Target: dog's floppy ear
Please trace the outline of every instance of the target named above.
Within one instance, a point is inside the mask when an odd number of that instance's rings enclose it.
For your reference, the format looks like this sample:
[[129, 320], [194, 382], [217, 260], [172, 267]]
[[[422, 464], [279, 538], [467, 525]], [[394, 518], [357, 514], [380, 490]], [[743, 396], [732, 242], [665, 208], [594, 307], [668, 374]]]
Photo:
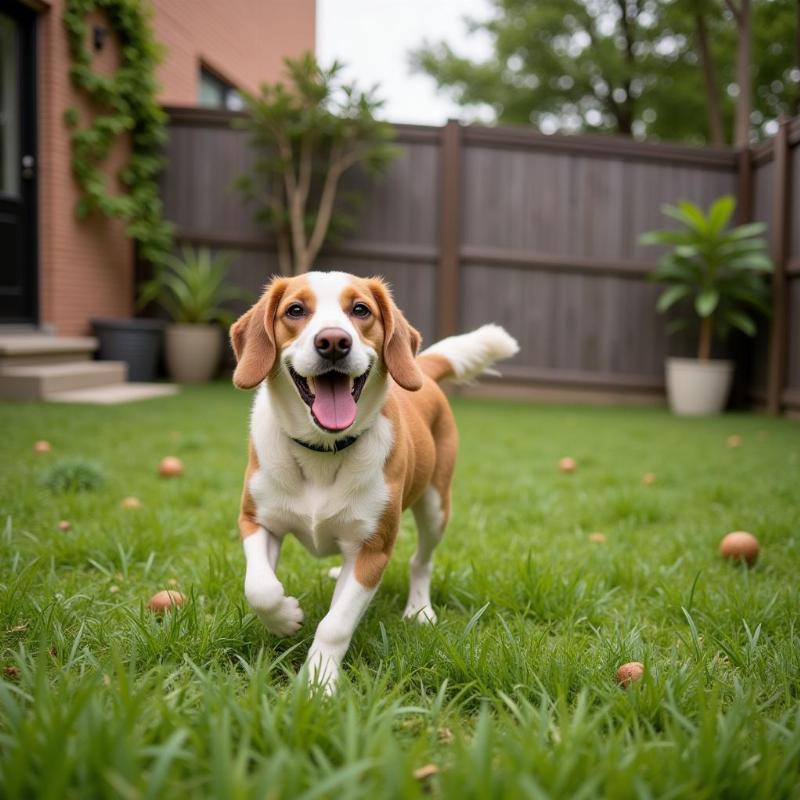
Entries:
[[418, 391], [423, 385], [423, 376], [416, 362], [416, 357], [421, 341], [421, 335], [410, 325], [394, 302], [386, 284], [380, 278], [373, 278], [367, 283], [380, 310], [384, 330], [383, 359], [391, 376], [402, 388], [412, 391]]
[[233, 377], [233, 382], [236, 387], [242, 389], [254, 388], [264, 380], [273, 368], [277, 354], [277, 348], [274, 330], [277, 307], [288, 285], [288, 278], [274, 278], [267, 287], [259, 301], [235, 322], [230, 328], [230, 340], [238, 362]]

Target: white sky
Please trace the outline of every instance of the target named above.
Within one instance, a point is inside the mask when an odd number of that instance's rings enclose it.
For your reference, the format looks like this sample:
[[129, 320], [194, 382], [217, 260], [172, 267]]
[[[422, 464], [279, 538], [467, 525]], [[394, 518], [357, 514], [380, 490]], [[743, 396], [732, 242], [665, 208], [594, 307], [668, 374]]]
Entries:
[[317, 0], [317, 57], [324, 66], [337, 59], [349, 66], [345, 74], [365, 88], [378, 83], [380, 96], [386, 101], [381, 116], [393, 122], [442, 125], [449, 117], [458, 117], [461, 111], [445, 94], [438, 92], [434, 81], [425, 75], [410, 72], [408, 53], [426, 40], [432, 42], [446, 41], [460, 54], [479, 59], [487, 57], [491, 53], [488, 37], [468, 33], [462, 20], [464, 16], [480, 19], [486, 18], [490, 7], [488, 0]]

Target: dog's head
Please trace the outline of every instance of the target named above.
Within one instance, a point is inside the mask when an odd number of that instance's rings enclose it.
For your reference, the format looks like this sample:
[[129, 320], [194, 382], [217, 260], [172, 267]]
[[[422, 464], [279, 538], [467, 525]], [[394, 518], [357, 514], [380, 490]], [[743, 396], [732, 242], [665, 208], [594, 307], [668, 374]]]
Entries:
[[365, 417], [383, 395], [388, 376], [406, 390], [415, 391], [422, 386], [422, 375], [415, 361], [421, 336], [406, 320], [393, 301], [387, 286], [378, 278], [365, 279], [339, 272], [314, 272], [292, 278], [274, 278], [259, 301], [231, 327], [231, 342], [238, 361], [233, 380], [237, 388], [254, 388], [267, 378], [269, 390], [278, 394], [280, 400], [294, 405], [293, 419], [298, 420], [297, 407], [303, 409], [305, 419], [315, 432], [338, 435], [354, 428], [358, 419]]

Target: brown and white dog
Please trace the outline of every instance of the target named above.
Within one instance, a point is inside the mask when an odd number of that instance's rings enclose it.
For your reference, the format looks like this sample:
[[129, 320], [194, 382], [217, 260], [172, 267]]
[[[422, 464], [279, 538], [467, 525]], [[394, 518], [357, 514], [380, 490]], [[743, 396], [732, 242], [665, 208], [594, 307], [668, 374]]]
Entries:
[[386, 285], [379, 279], [363, 279], [340, 272], [313, 272], [298, 277], [273, 279], [258, 302], [231, 327], [231, 340], [237, 359], [233, 384], [242, 389], [258, 388], [252, 408], [249, 453], [239, 523], [246, 559], [245, 596], [266, 629], [279, 636], [296, 633], [304, 615], [296, 598], [287, 596], [275, 573], [282, 539], [292, 532], [311, 554], [320, 557], [340, 553], [344, 563], [330, 574], [337, 579], [330, 609], [319, 624], [307, 660], [309, 678], [332, 692], [351, 637], [376, 591], [393, 550], [403, 509], [412, 508], [418, 531], [418, 547], [410, 563], [410, 593], [403, 616], [432, 624], [437, 620], [430, 601], [431, 556], [446, 527], [450, 509], [450, 488], [459, 440], [453, 416], [439, 380], [468, 381], [485, 371], [494, 361], [516, 354], [518, 345], [502, 328], [490, 324], [468, 334], [446, 338], [417, 356], [421, 337], [397, 308]]

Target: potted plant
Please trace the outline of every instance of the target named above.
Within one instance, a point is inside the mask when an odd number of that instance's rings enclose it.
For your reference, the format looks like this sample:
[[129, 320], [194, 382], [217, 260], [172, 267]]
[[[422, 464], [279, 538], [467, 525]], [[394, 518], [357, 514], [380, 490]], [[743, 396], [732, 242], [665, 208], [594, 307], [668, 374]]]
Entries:
[[688, 326], [692, 321], [698, 323], [698, 341], [697, 358], [668, 358], [666, 366], [667, 388], [671, 408], [676, 414], [695, 415], [719, 413], [726, 405], [733, 374], [733, 361], [711, 358], [714, 338], [725, 339], [733, 328], [751, 337], [757, 332], [753, 312], [769, 313], [767, 282], [764, 277], [773, 270], [773, 265], [766, 252], [766, 244], [762, 236], [766, 226], [761, 223], [751, 223], [728, 229], [728, 225], [735, 206], [734, 197], [724, 196], [713, 202], [707, 213], [687, 200], [662, 209], [664, 214], [679, 222], [681, 228], [648, 232], [640, 236], [640, 243], [648, 245], [668, 245], [672, 249], [661, 258], [651, 278], [667, 286], [657, 301], [657, 311], [664, 313], [672, 309], [683, 314], [671, 322], [669, 332]]
[[236, 316], [221, 305], [227, 301], [244, 298], [245, 293], [238, 288], [225, 284], [231, 256], [225, 253], [212, 254], [208, 248], [195, 249], [184, 246], [179, 257], [169, 254], [157, 268], [154, 277], [143, 285], [140, 292], [140, 303], [157, 302], [166, 312], [173, 322], [165, 330], [165, 352], [167, 369], [171, 377], [178, 382], [193, 383], [206, 382], [216, 375], [222, 352], [222, 335], [220, 324], [229, 325]]

